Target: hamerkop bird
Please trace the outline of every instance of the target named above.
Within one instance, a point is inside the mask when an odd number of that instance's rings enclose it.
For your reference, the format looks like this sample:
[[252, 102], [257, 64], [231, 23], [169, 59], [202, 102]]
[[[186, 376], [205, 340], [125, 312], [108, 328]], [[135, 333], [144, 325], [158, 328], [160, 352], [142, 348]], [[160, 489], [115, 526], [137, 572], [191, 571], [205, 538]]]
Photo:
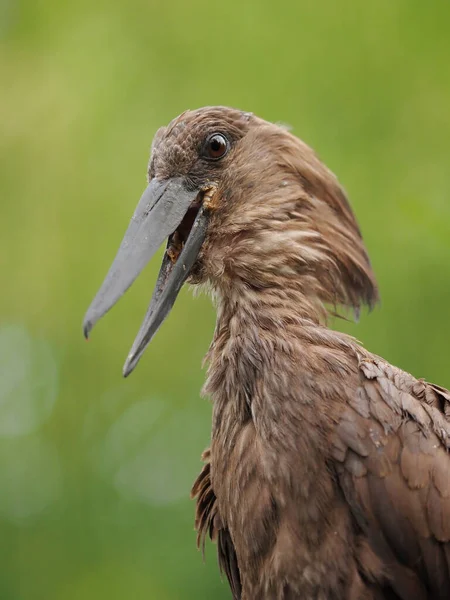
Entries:
[[167, 316], [184, 281], [209, 289], [217, 307], [217, 325], [207, 357], [210, 366], [204, 391], [213, 399], [212, 446], [203, 454], [206, 463], [192, 490], [197, 502], [196, 526], [200, 545], [208, 535], [217, 542], [220, 567], [229, 580], [234, 599], [251, 600], [431, 600], [450, 599], [450, 394], [446, 389], [416, 379], [362, 348], [353, 338], [326, 328], [326, 316], [342, 307], [356, 311], [377, 301], [377, 286], [355, 217], [335, 176], [319, 160], [312, 150], [288, 131], [248, 113], [220, 106], [185, 112], [155, 134], [148, 171], [149, 184], [138, 205], [115, 260], [85, 319], [85, 333], [123, 294], [166, 238], [167, 247], [150, 306], [124, 367], [125, 376], [132, 371], [155, 332]]

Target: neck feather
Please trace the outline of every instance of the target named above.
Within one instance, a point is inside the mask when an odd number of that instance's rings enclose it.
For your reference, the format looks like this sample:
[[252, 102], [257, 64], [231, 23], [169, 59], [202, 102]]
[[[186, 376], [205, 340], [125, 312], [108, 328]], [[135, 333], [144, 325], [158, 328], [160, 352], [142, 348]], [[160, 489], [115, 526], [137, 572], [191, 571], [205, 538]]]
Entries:
[[[328, 353], [332, 352], [337, 368], [344, 374], [349, 371], [350, 364], [347, 358], [355, 346], [354, 339], [324, 327], [320, 322], [317, 306], [312, 306], [311, 301], [299, 291], [271, 289], [256, 290], [234, 288], [231, 292], [216, 291], [217, 319], [214, 337], [206, 358], [209, 363], [208, 376], [204, 389], [205, 393], [212, 396], [214, 402], [220, 398], [226, 402], [234, 401], [241, 418], [248, 418], [256, 383], [271, 376], [280, 396], [289, 397], [294, 387], [302, 385], [301, 380], [311, 382], [317, 379], [327, 385], [329, 370]], [[305, 396], [306, 403], [312, 397]]]

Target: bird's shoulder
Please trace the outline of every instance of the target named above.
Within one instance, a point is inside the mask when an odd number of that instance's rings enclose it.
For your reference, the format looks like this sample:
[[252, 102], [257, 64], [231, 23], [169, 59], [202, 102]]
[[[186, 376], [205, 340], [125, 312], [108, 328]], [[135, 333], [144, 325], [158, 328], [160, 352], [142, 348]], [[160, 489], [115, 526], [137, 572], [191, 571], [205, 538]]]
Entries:
[[416, 453], [437, 453], [441, 450], [446, 451], [450, 448], [450, 393], [447, 389], [414, 377], [377, 356], [362, 351], [357, 355], [358, 371], [358, 383], [356, 387], [350, 386], [332, 434], [333, 441], [337, 444], [333, 453], [334, 457], [342, 463], [353, 453], [363, 459], [372, 452], [379, 451], [388, 445], [389, 439], [397, 436], [400, 442], [409, 447], [417, 443]]
[[359, 358], [359, 386], [349, 394], [331, 434], [330, 450], [338, 481], [358, 526], [367, 537], [372, 547], [387, 567], [392, 586], [400, 598], [450, 598], [450, 457], [448, 452], [450, 445], [450, 392], [444, 388], [419, 380], [374, 355], [362, 352]]

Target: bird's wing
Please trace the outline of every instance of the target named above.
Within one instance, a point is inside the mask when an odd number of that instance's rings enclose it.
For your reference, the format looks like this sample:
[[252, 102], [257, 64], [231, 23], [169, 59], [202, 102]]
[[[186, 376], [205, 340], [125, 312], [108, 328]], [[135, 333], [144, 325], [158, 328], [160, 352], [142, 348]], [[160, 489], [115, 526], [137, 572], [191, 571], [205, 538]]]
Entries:
[[450, 598], [450, 457], [448, 452], [450, 445], [450, 393], [444, 389], [419, 380], [375, 357], [363, 358], [360, 363], [361, 381], [356, 396], [349, 399], [332, 435], [332, 451], [339, 483], [359, 527], [368, 537], [371, 547], [383, 561], [391, 587], [401, 599], [430, 599], [441, 600]]
[[217, 501], [211, 482], [210, 453], [209, 449], [203, 453], [202, 458], [205, 463], [192, 488], [191, 496], [196, 499], [196, 510], [195, 527], [197, 531], [197, 545], [204, 552], [206, 538], [208, 534], [210, 539], [217, 542], [219, 567], [222, 573], [225, 573], [230, 585], [234, 600], [241, 600], [241, 581], [236, 554], [230, 534], [227, 528], [223, 526], [218, 510]]

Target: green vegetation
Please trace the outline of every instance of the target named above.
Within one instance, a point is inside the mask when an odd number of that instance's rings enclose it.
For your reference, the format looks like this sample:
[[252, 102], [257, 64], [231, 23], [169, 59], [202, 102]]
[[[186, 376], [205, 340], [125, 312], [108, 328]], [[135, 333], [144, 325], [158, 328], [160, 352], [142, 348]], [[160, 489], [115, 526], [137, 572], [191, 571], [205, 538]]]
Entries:
[[195, 547], [190, 486], [201, 466], [200, 454], [209, 441], [210, 404], [198, 397], [204, 374], [199, 368], [214, 327], [214, 313], [207, 297], [194, 300], [186, 289], [134, 374], [124, 382], [121, 368], [147, 306], [160, 261], [156, 258], [117, 307], [97, 327], [88, 345], [82, 340], [81, 319], [110, 264], [145, 183], [147, 156], [154, 131], [186, 108], [222, 103], [250, 110], [267, 119], [291, 124], [295, 133], [312, 145], [345, 186], [359, 219], [380, 284], [382, 305], [358, 324], [335, 323], [358, 337], [368, 348], [417, 375], [450, 387], [450, 144], [450, 3], [425, 3], [408, 0], [263, 2], [156, 1], [76, 2], [2, 0], [0, 4], [0, 438], [0, 599], [5, 600], [169, 600], [231, 597], [218, 576], [214, 549], [208, 546], [205, 565]]

